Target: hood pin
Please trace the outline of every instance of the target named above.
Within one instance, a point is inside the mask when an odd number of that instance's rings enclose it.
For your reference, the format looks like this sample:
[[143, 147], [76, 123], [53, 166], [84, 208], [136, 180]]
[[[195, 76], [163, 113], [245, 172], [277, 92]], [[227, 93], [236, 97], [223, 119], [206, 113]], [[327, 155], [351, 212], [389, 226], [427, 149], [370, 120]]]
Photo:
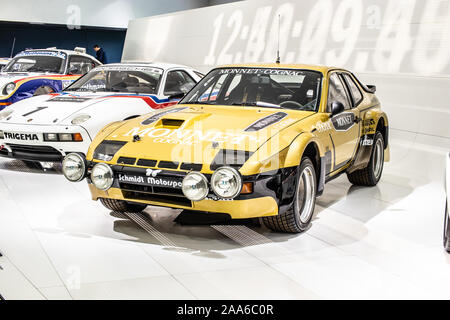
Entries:
[[138, 135], [134, 135], [133, 138], [133, 142], [136, 142], [141, 141], [141, 137]]

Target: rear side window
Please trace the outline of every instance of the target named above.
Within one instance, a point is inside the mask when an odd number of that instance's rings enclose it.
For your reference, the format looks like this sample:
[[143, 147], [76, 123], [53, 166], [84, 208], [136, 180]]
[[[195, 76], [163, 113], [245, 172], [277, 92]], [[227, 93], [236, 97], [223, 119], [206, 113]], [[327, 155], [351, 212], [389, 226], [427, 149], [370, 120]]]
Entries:
[[330, 77], [329, 92], [328, 97], [327, 108], [327, 112], [331, 112], [331, 106], [333, 102], [341, 102], [344, 106], [345, 110], [347, 110], [351, 109], [351, 104], [346, 91], [345, 87], [337, 73], [333, 73]]
[[355, 83], [352, 77], [348, 74], [343, 74], [343, 75], [351, 93], [353, 101], [355, 108], [363, 99], [363, 97], [359, 89]]
[[70, 56], [69, 64], [68, 73], [73, 74], [86, 74], [91, 70], [97, 65], [92, 60], [86, 57], [82, 56], [72, 56], [71, 58]]
[[166, 81], [164, 92], [165, 95], [171, 95], [181, 93], [187, 93], [197, 83], [193, 79], [187, 72], [180, 70], [170, 71], [167, 76]]

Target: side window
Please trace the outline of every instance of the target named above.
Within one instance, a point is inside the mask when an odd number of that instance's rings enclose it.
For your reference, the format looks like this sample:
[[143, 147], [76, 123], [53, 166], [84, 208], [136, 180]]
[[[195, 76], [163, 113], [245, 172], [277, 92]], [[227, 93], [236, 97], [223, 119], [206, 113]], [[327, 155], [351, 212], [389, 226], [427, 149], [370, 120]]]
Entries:
[[167, 75], [166, 81], [164, 89], [164, 95], [171, 95], [176, 94], [181, 92], [186, 93], [197, 83], [193, 79], [187, 72], [180, 70], [175, 71], [170, 71]]
[[85, 74], [91, 70], [95, 67], [95, 63], [90, 59], [86, 57], [80, 56], [71, 56], [69, 62], [68, 73], [71, 74]]
[[200, 97], [199, 101], [214, 101], [216, 100], [222, 86], [227, 76], [228, 75], [222, 75], [216, 82], [216, 83], [212, 86]]
[[327, 105], [327, 112], [331, 112], [331, 104], [336, 101], [341, 102], [344, 106], [346, 111], [347, 110], [351, 109], [351, 104], [347, 94], [347, 92], [340, 78], [337, 73], [333, 73], [330, 77], [329, 89]]
[[353, 101], [355, 108], [363, 99], [363, 98], [362, 94], [352, 78], [349, 74], [343, 74], [351, 93]]

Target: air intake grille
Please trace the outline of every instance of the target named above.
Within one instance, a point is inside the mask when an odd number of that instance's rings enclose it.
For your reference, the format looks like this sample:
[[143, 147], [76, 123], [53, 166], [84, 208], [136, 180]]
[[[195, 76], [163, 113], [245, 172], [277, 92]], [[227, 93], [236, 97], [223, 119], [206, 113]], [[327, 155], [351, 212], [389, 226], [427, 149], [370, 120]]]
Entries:
[[119, 164], [134, 165], [136, 161], [136, 158], [122, 157], [120, 157], [117, 162]]

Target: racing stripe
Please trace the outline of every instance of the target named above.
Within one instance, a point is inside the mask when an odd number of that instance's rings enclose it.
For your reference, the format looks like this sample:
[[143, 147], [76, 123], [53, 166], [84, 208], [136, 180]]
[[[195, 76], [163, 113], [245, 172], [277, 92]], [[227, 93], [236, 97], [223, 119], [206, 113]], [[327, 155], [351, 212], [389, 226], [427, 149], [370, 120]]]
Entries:
[[[149, 96], [129, 95], [112, 95], [110, 96], [100, 97], [97, 99], [110, 98], [136, 98], [144, 100], [152, 109], [160, 109], [177, 104], [179, 102], [177, 101], [170, 101], [166, 99], [167, 102], [162, 102], [165, 100], [160, 100], [153, 96]], [[160, 103], [156, 102], [155, 101], [155, 100], [160, 101]]]

